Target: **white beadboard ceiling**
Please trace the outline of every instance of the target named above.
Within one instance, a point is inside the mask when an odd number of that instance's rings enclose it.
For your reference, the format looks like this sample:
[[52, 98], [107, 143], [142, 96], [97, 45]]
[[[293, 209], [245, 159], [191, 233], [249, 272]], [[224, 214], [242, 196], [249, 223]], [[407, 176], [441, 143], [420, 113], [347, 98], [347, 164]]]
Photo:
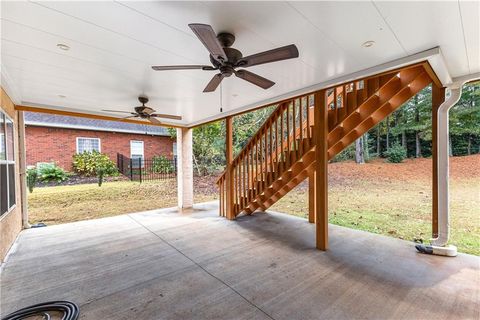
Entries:
[[[149, 105], [159, 112], [181, 115], [184, 120], [170, 123], [190, 125], [221, 116], [219, 111], [221, 104], [226, 114], [327, 81], [411, 55], [435, 47], [440, 47], [448, 74], [454, 77], [480, 72], [479, 25], [480, 1], [409, 2], [401, 1], [329, 2], [146, 2], [112, 1], [20, 2], [1, 1], [1, 62], [2, 84], [17, 104], [116, 116], [100, 109], [115, 109], [129, 111], [138, 104], [137, 97], [141, 93], [150, 97]], [[234, 77], [226, 78], [215, 93], [202, 93], [203, 89], [215, 72], [198, 70], [154, 72], [150, 65], [191, 64], [209, 64], [208, 52], [188, 27], [189, 23], [210, 23], [216, 32], [227, 31], [235, 34], [236, 40], [233, 46], [241, 51], [244, 56], [293, 43], [298, 46], [300, 58], [248, 68], [249, 70], [277, 82], [271, 89], [264, 90]], [[368, 48], [362, 47], [362, 42], [375, 40], [375, 46]], [[70, 46], [69, 52], [56, 48], [59, 43]]]

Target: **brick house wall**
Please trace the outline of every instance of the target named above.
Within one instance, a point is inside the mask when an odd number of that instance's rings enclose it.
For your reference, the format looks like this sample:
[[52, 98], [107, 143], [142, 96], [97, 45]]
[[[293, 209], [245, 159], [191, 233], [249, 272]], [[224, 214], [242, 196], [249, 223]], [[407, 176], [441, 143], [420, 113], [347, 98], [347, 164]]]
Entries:
[[94, 138], [100, 138], [101, 152], [107, 154], [115, 163], [117, 158], [117, 152], [130, 157], [130, 140], [144, 141], [144, 155], [147, 160], [156, 155], [162, 155], [172, 159], [173, 157], [173, 145], [174, 141], [171, 137], [128, 133], [121, 133], [98, 131], [76, 129], [56, 128], [36, 126], [26, 126], [25, 130], [26, 148], [26, 159], [27, 165], [34, 165], [38, 162], [54, 162], [61, 167], [68, 171], [72, 170], [72, 157], [76, 152], [77, 137]]

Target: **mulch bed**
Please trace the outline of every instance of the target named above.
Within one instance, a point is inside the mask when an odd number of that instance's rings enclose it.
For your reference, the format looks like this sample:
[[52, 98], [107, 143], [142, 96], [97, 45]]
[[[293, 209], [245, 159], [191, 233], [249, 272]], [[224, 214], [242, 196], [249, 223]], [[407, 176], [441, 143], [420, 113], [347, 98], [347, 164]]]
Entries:
[[[90, 184], [99, 182], [97, 177], [87, 177], [75, 175], [68, 177], [68, 180], [61, 182], [57, 182], [53, 181], [49, 182], [37, 182], [36, 187], [44, 187], [59, 186], [63, 186], [83, 184]], [[106, 177], [104, 178], [104, 182], [118, 181], [128, 181], [129, 179], [122, 175], [118, 175], [120, 176], [110, 177]]]

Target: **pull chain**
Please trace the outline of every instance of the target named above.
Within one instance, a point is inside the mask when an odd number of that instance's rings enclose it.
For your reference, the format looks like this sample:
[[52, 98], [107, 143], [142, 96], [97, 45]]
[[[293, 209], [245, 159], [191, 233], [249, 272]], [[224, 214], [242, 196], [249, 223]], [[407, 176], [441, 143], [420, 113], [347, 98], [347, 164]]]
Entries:
[[223, 112], [223, 96], [222, 91], [223, 93], [223, 87], [221, 82], [220, 84], [220, 112]]

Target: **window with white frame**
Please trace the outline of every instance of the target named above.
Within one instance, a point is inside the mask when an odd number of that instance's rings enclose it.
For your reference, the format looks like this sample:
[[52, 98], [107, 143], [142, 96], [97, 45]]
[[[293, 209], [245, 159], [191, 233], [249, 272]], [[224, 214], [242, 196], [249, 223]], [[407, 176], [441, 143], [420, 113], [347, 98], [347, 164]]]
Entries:
[[101, 145], [100, 140], [99, 138], [95, 138], [77, 137], [77, 153], [89, 152], [96, 151], [101, 152]]
[[0, 216], [10, 211], [16, 205], [15, 184], [15, 168], [14, 145], [14, 132], [13, 121], [2, 112], [0, 112]]
[[139, 141], [131, 140], [130, 143], [130, 157], [133, 159], [143, 158], [144, 156], [144, 143], [143, 141]]
[[132, 163], [133, 167], [137, 168], [139, 167], [143, 167], [144, 149], [144, 142], [142, 141], [131, 140], [130, 143], [130, 158], [132, 159]]

